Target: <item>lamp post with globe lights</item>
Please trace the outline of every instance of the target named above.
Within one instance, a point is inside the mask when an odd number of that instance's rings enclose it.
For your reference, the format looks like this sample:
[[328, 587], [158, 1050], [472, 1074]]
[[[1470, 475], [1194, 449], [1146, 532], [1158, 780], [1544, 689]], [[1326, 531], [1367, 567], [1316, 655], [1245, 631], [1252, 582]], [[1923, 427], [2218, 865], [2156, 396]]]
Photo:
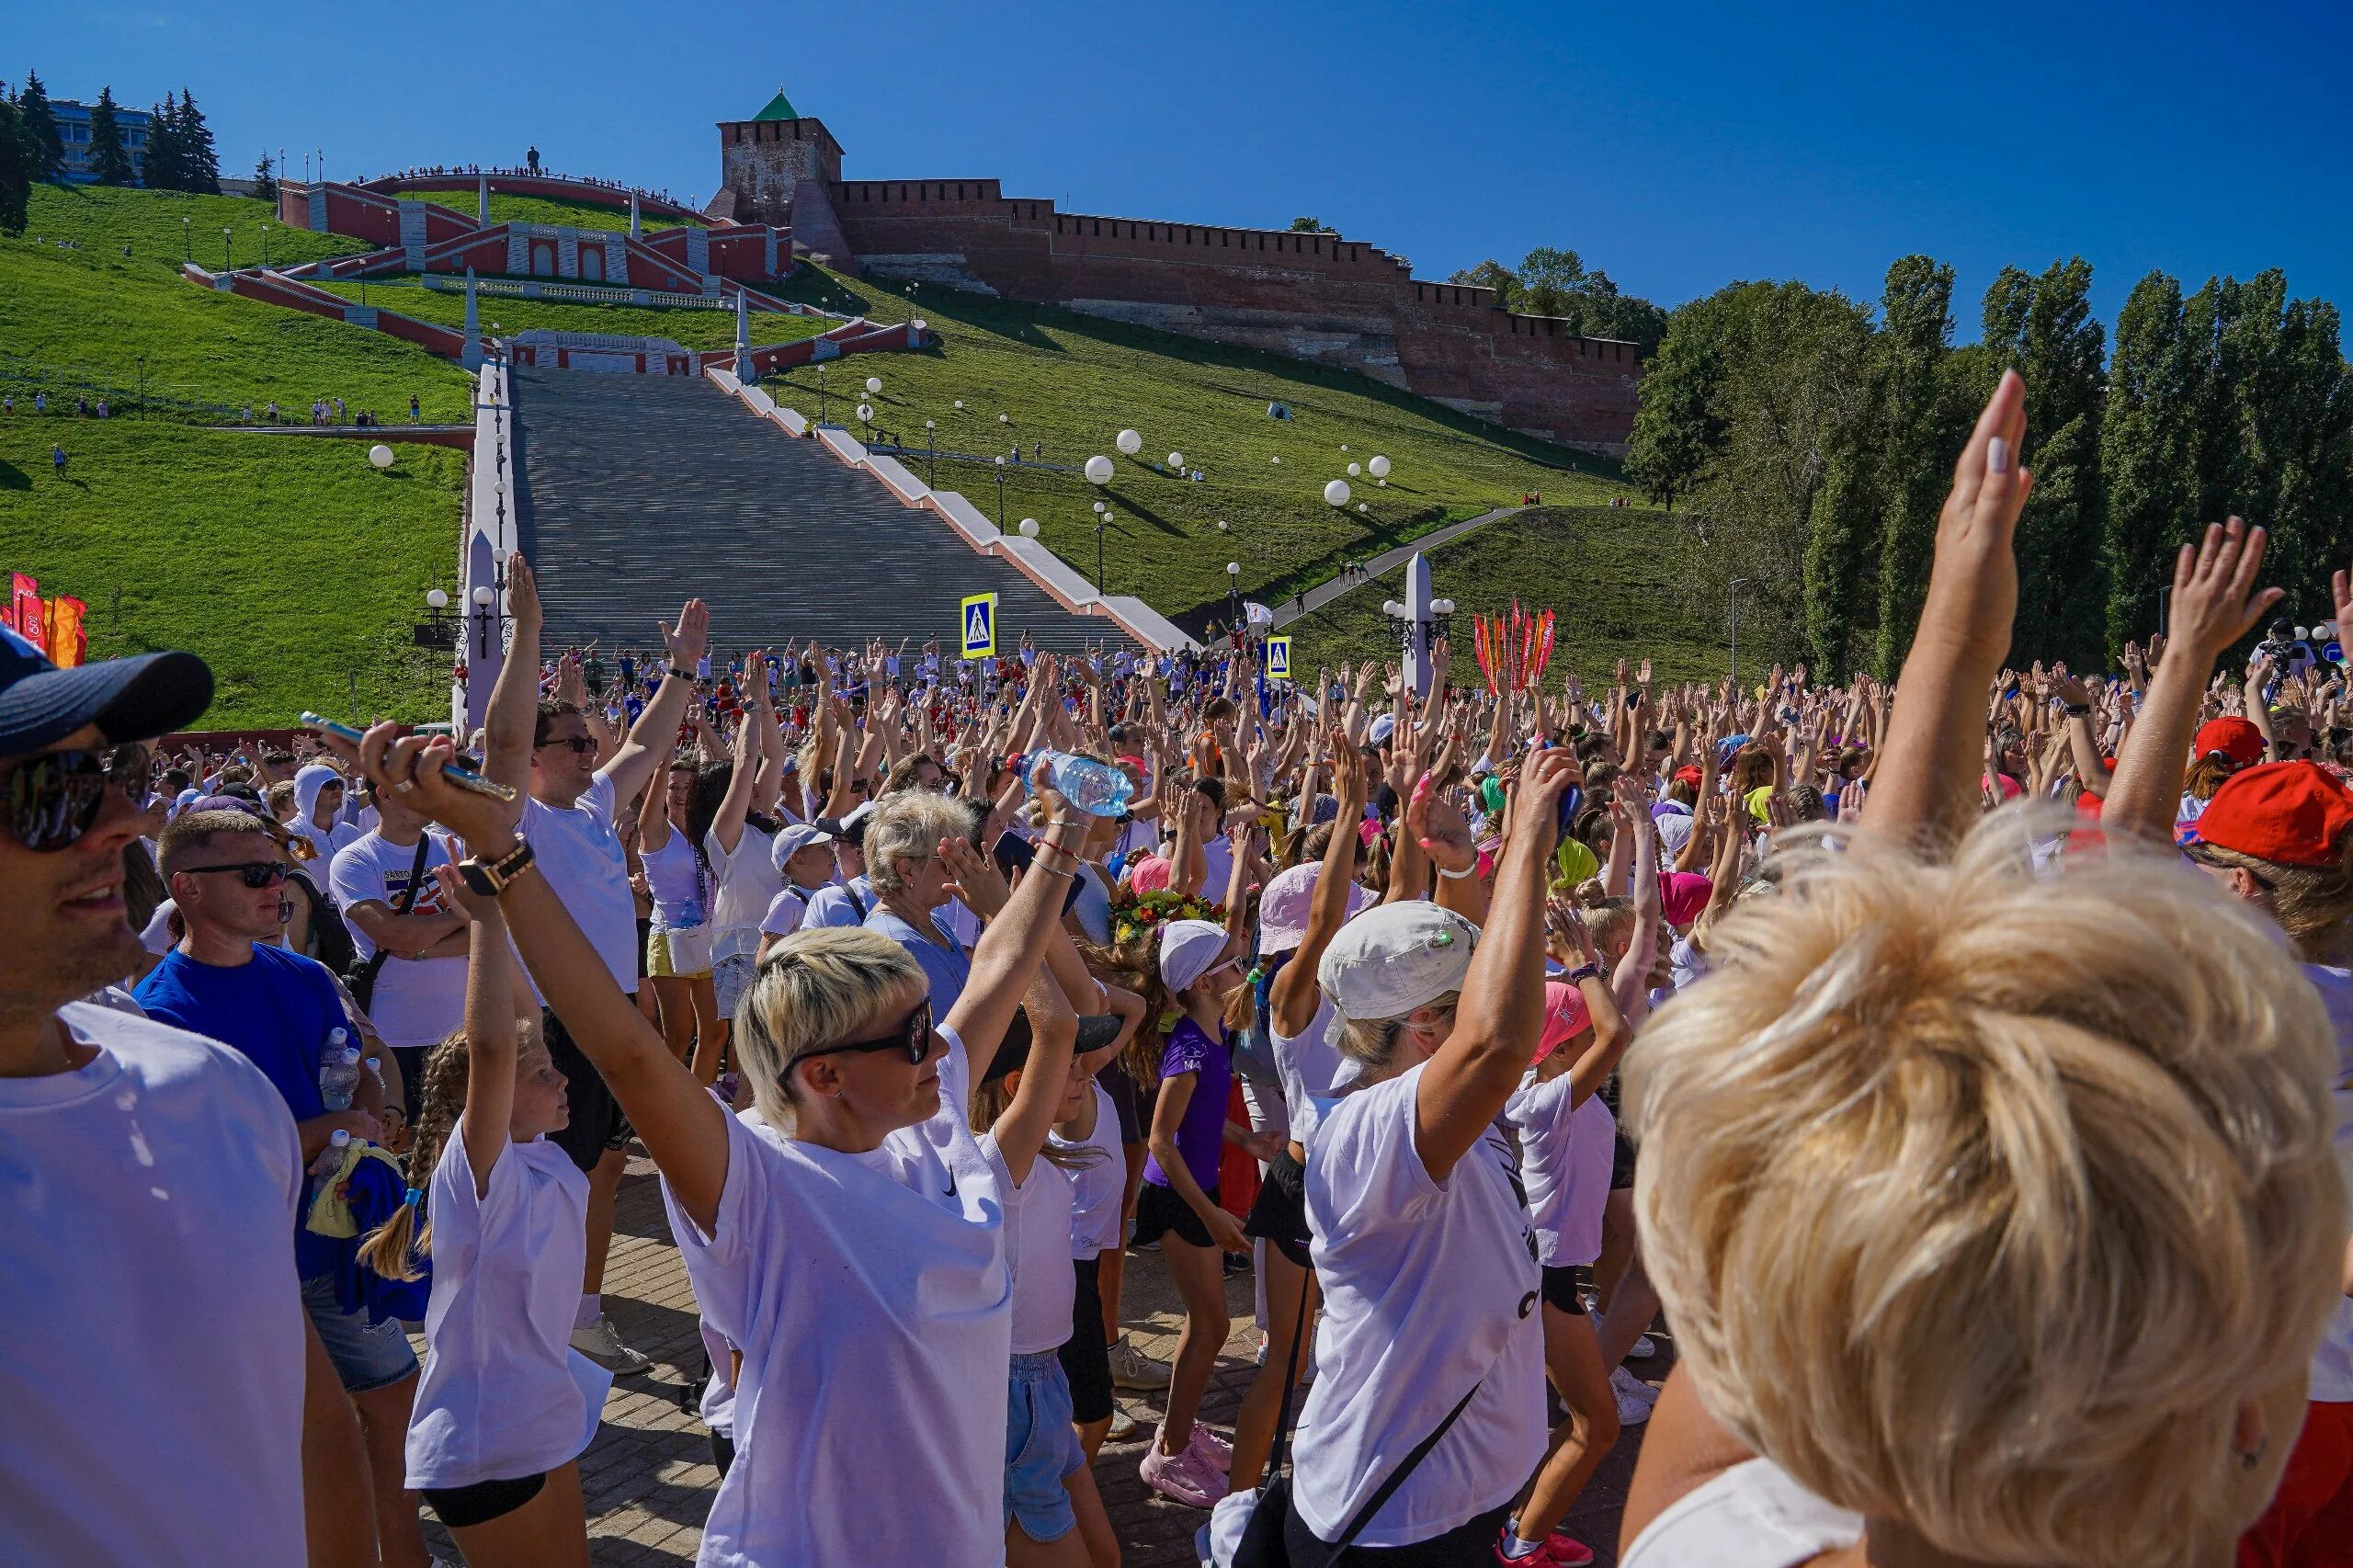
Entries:
[[1002, 532], [1004, 517], [1004, 488], [1006, 473], [1006, 458], [999, 454], [994, 460], [994, 472], [995, 476], [997, 494], [996, 521], [998, 528]]
[[1234, 634], [1246, 642], [1247, 628], [1239, 590], [1239, 576], [1241, 570], [1240, 562], [1230, 561], [1226, 566], [1229, 582], [1230, 610]]
[[413, 626], [414, 643], [419, 647], [454, 650], [457, 645], [460, 617], [449, 615], [450, 596], [438, 586], [427, 591], [425, 597], [428, 613], [426, 620]]
[[927, 418], [923, 425], [926, 434], [927, 483], [936, 487], [936, 421]]
[[854, 411], [865, 430], [866, 444], [872, 445], [872, 421], [874, 411], [870, 403], [860, 403]]

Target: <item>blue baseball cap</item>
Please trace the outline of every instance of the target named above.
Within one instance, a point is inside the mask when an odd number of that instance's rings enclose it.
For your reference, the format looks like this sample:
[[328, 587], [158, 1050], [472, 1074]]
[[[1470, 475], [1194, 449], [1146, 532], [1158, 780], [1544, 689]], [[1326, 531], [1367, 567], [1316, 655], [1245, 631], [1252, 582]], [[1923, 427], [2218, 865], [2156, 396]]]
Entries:
[[208, 665], [195, 654], [180, 652], [155, 653], [61, 670], [15, 630], [0, 625], [0, 757], [30, 754], [95, 722], [113, 744], [151, 739], [178, 730], [196, 720], [210, 706], [214, 682]]

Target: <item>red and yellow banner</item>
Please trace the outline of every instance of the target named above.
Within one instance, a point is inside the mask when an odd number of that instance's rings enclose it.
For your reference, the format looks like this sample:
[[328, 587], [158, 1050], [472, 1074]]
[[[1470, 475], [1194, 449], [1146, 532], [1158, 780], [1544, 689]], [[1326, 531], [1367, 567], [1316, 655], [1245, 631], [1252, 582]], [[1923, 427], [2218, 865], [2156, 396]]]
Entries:
[[49, 601], [48, 630], [48, 646], [52, 663], [61, 668], [73, 668], [84, 664], [87, 641], [85, 626], [87, 608], [85, 601], [70, 596], [61, 595]]
[[12, 572], [10, 596], [7, 608], [7, 625], [45, 654], [48, 651], [46, 612], [37, 580], [23, 572]]

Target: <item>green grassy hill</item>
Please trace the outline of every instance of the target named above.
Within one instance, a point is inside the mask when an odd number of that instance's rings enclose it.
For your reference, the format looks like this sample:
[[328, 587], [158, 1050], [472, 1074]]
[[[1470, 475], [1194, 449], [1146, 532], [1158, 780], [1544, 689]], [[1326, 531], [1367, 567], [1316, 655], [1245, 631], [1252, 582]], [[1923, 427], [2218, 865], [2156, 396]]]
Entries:
[[[479, 301], [479, 318], [485, 332], [494, 324], [504, 334], [536, 329], [670, 338], [693, 350], [732, 350], [736, 332], [733, 310], [637, 307], [482, 295]], [[424, 289], [406, 275], [392, 280], [369, 279], [366, 286], [366, 302], [430, 322], [462, 327], [465, 299], [460, 291]], [[751, 322], [753, 343], [766, 347], [815, 335], [837, 324], [824, 317], [769, 313], [755, 313]], [[361, 286], [356, 281], [321, 285], [355, 302], [361, 299]]]
[[[96, 659], [170, 647], [196, 652], [210, 663], [220, 687], [203, 727], [290, 725], [304, 707], [348, 717], [356, 676], [358, 713], [418, 721], [447, 717], [448, 654], [414, 648], [408, 628], [422, 616], [427, 588], [453, 589], [464, 459], [454, 449], [404, 445], [393, 468], [381, 473], [367, 463], [363, 441], [206, 431], [171, 423], [31, 416], [21, 399], [17, 415], [0, 419], [0, 568], [30, 572], [48, 594], [68, 593], [89, 603], [90, 655]], [[65, 478], [52, 475], [51, 445], [70, 454]]]
[[[1726, 674], [1724, 628], [1711, 618], [1689, 613], [1661, 531], [1677, 526], [1658, 511], [1592, 506], [1546, 508], [1499, 521], [1430, 551], [1434, 593], [1458, 603], [1451, 625], [1455, 683], [1473, 686], [1482, 679], [1473, 651], [1472, 612], [1502, 613], [1516, 594], [1524, 609], [1555, 609], [1555, 649], [1545, 676], [1550, 682], [1573, 670], [1590, 687], [1608, 676], [1620, 656], [1650, 656], [1658, 680], [1720, 679]], [[1402, 567], [1290, 624], [1294, 668], [1308, 671], [1363, 658], [1396, 659], [1398, 626], [1381, 612], [1383, 601], [1404, 597]]]
[[[1103, 491], [1074, 473], [1008, 470], [1003, 506], [1006, 525], [1035, 516], [1044, 542], [1092, 581], [1097, 555], [1090, 503], [1107, 499], [1117, 517], [1103, 538], [1105, 590], [1136, 594], [1166, 614], [1223, 613], [1229, 561], [1240, 564], [1245, 592], [1268, 601], [1330, 576], [1344, 560], [1361, 559], [1441, 525], [1540, 493], [1548, 503], [1600, 503], [1626, 489], [1609, 463], [1535, 439], [1514, 436], [1359, 376], [1055, 309], [929, 289], [912, 308], [904, 294], [805, 266], [778, 292], [891, 323], [922, 315], [944, 340], [938, 351], [853, 358], [826, 367], [826, 413], [850, 426], [868, 376], [881, 378], [875, 424], [921, 449], [931, 419], [941, 449], [985, 457], [1042, 440], [1046, 463], [1076, 466], [1094, 454], [1114, 457], [1118, 475]], [[939, 459], [936, 483], [961, 491], [993, 518], [998, 508], [995, 465]], [[1378, 452], [1394, 464], [1386, 488], [1358, 475], [1345, 513], [1322, 500], [1324, 484]], [[808, 367], [769, 379], [768, 391], [811, 416], [819, 413], [819, 371]], [[1151, 469], [1175, 450], [1208, 475], [1198, 484]], [[1137, 459], [1119, 458], [1113, 438], [1123, 426], [1136, 428], [1145, 443]], [[1297, 417], [1285, 423], [1267, 416], [1269, 402], [1286, 403]], [[920, 476], [934, 469], [919, 449], [908, 462]]]
[[[629, 225], [626, 198], [618, 209], [579, 199], [515, 195], [493, 191], [489, 198], [490, 222], [548, 224], [626, 233]], [[463, 190], [417, 189], [409, 194], [472, 217], [477, 210], [476, 195], [472, 187]], [[706, 226], [698, 222], [646, 213], [642, 216], [642, 226], [648, 232], [661, 228]]]
[[26, 233], [17, 240], [0, 239], [0, 254], [20, 246], [51, 249], [59, 239], [78, 244], [85, 259], [100, 250], [112, 258], [175, 270], [188, 257], [215, 271], [223, 264], [223, 230], [229, 231], [228, 254], [236, 267], [261, 263], [265, 242], [272, 263], [317, 259], [369, 249], [369, 242], [346, 235], [315, 233], [278, 222], [272, 204], [248, 198], [201, 196], [172, 191], [40, 184], [33, 186]]

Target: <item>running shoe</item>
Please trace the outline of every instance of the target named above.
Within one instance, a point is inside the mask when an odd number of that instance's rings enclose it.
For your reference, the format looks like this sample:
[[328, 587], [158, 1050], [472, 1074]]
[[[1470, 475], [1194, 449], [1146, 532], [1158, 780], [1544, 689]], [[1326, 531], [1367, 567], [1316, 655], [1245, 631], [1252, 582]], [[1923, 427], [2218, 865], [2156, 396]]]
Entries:
[[608, 1370], [619, 1372], [642, 1371], [651, 1365], [649, 1358], [622, 1342], [607, 1315], [600, 1314], [595, 1324], [585, 1328], [575, 1328], [571, 1335], [570, 1346]]
[[1197, 1420], [1192, 1426], [1189, 1448], [1200, 1456], [1215, 1470], [1222, 1474], [1230, 1471], [1232, 1462], [1232, 1445], [1228, 1440], [1220, 1437], [1203, 1423]]
[[1639, 1335], [1627, 1353], [1630, 1359], [1646, 1359], [1657, 1355], [1657, 1347], [1654, 1340], [1648, 1334]]
[[1621, 1427], [1640, 1425], [1649, 1419], [1657, 1392], [1621, 1367], [1612, 1373], [1610, 1382], [1617, 1400]]
[[1176, 1502], [1195, 1508], [1211, 1509], [1226, 1493], [1229, 1487], [1225, 1476], [1216, 1471], [1191, 1447], [1176, 1456], [1164, 1453], [1155, 1436], [1139, 1469], [1145, 1485]]
[[1595, 1562], [1595, 1553], [1588, 1547], [1556, 1529], [1529, 1554], [1516, 1558], [1509, 1556], [1505, 1548], [1510, 1532], [1507, 1527], [1499, 1536], [1494, 1549], [1494, 1561], [1504, 1568], [1586, 1568]]
[[1135, 1391], [1152, 1392], [1168, 1388], [1173, 1375], [1167, 1364], [1152, 1358], [1122, 1338], [1109, 1347], [1108, 1360], [1115, 1387]]

